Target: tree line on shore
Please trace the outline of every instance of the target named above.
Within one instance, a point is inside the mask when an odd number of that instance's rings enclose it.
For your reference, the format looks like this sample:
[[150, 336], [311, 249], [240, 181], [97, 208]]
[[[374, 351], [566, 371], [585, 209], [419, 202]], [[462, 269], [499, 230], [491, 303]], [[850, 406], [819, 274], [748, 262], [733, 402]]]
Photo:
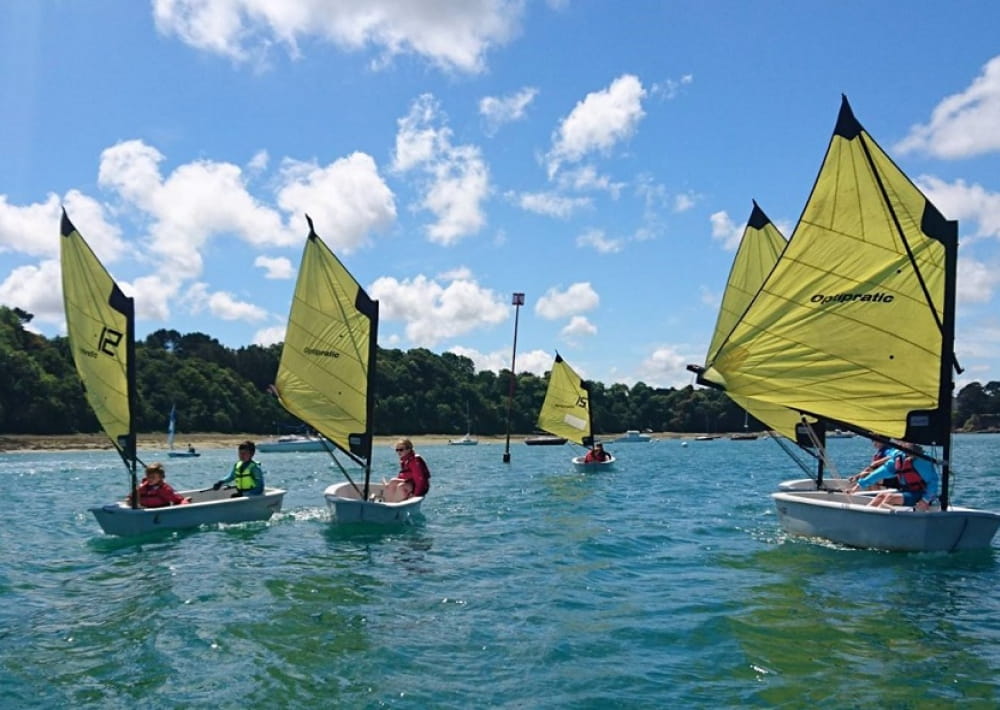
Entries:
[[[267, 391], [275, 378], [282, 345], [228, 348], [206, 334], [160, 329], [136, 344], [137, 394], [136, 429], [143, 434], [165, 430], [171, 406], [177, 409], [177, 432], [262, 433], [292, 431], [298, 425]], [[375, 431], [377, 435], [461, 434], [468, 429], [481, 436], [505, 434], [510, 396], [510, 433], [531, 434], [547, 388], [547, 378], [527, 372], [517, 373], [512, 386], [510, 372], [476, 371], [472, 359], [449, 352], [437, 354], [421, 347], [406, 351], [379, 348], [376, 382]], [[47, 338], [25, 329], [33, 316], [20, 309], [0, 306], [0, 434], [62, 434], [100, 432], [100, 425], [86, 401], [65, 336]], [[591, 382], [595, 434], [608, 434], [632, 429], [688, 433], [740, 431], [744, 426], [744, 412], [721, 392], [706, 388], [654, 388], [640, 382], [632, 386]], [[1000, 410], [1000, 382], [966, 384], [957, 396], [953, 420], [957, 428], [976, 429], [996, 428]], [[766, 427], [751, 418], [748, 427], [755, 432]]]

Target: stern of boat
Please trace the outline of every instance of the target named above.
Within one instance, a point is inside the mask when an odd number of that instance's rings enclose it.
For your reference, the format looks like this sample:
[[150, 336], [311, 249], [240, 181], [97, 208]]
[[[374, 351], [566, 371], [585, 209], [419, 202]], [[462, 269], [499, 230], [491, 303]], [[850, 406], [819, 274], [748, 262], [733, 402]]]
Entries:
[[366, 502], [361, 499], [361, 492], [351, 482], [345, 482], [329, 486], [323, 493], [334, 523], [357, 523], [364, 522], [381, 524], [404, 523], [411, 522], [412, 517], [419, 513], [423, 497], [415, 497], [399, 502], [388, 503], [381, 500], [384, 485], [373, 483], [369, 485], [369, 498]]

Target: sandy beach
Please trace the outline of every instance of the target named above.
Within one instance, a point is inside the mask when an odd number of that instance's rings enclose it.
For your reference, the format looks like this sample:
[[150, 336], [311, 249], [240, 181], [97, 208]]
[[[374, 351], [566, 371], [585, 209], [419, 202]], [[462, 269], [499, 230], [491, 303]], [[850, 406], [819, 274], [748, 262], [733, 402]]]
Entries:
[[[104, 433], [87, 434], [49, 435], [10, 434], [0, 435], [0, 452], [39, 451], [112, 450], [112, 445]], [[274, 438], [271, 434], [243, 434], [197, 433], [178, 436], [175, 442], [175, 448], [186, 449], [189, 444], [199, 449], [235, 449], [240, 442], [248, 439], [257, 443]], [[145, 451], [154, 450], [167, 450], [166, 437], [161, 434], [138, 434], [138, 448]], [[409, 435], [416, 446], [448, 443], [448, 439], [458, 439], [460, 435]], [[505, 444], [506, 439], [504, 435], [478, 436], [480, 444]], [[697, 434], [655, 433], [653, 439], [667, 439], [693, 437]], [[396, 436], [377, 436], [376, 446], [390, 445], [401, 437]], [[521, 443], [527, 436], [522, 434], [511, 434], [511, 443]], [[609, 435], [604, 441], [610, 441], [615, 435]]]
[[[37, 451], [112, 450], [112, 445], [105, 434], [87, 434], [49, 435], [0, 435], [0, 452]], [[242, 434], [198, 433], [178, 436], [174, 447], [183, 451], [189, 444], [198, 449], [235, 449], [240, 442], [248, 439], [256, 443], [275, 438], [267, 434]], [[140, 450], [168, 450], [165, 436], [161, 434], [139, 434], [137, 443]], [[445, 443], [459, 435], [424, 435], [409, 437], [416, 446]], [[505, 442], [504, 436], [479, 436], [480, 444]], [[401, 437], [394, 436], [378, 436], [375, 445], [390, 445]], [[511, 435], [511, 442], [521, 442], [525, 437]]]

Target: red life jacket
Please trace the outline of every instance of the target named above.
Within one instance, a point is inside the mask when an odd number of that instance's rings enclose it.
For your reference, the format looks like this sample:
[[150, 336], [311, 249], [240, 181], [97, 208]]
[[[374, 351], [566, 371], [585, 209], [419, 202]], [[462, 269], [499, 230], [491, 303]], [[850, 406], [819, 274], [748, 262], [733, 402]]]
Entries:
[[152, 508], [169, 506], [173, 502], [174, 492], [165, 482], [154, 486], [147, 483], [143, 483], [138, 490], [140, 505], [144, 508]]
[[899, 490], [903, 492], [923, 492], [926, 488], [926, 483], [913, 466], [913, 456], [897, 456], [894, 463], [896, 475]]

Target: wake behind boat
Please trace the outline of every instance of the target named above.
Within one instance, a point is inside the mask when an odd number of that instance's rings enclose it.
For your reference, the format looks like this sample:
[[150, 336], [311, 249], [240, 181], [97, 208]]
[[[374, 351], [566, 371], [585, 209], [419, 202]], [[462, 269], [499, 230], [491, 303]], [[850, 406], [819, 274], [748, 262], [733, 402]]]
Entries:
[[613, 468], [616, 458], [603, 450], [603, 446], [595, 443], [592, 431], [592, 403], [589, 387], [557, 353], [550, 375], [546, 395], [538, 418], [537, 427], [555, 436], [591, 449], [587, 454], [574, 457], [571, 462], [578, 471], [598, 471]]
[[746, 308], [742, 311], [700, 373], [700, 381], [724, 389], [733, 399], [784, 409], [884, 443], [896, 439], [929, 448], [932, 453], [913, 453], [940, 468], [940, 490], [934, 491], [935, 480], [922, 480], [919, 503], [936, 493], [941, 510], [869, 506], [871, 495], [853, 496], [830, 490], [780, 490], [772, 495], [782, 527], [790, 534], [818, 537], [849, 546], [910, 551], [943, 551], [988, 548], [1000, 522], [1000, 514], [950, 506], [951, 423], [953, 371], [959, 368], [953, 352], [957, 269], [957, 222], [946, 220], [855, 119], [845, 96], [823, 164], [795, 232]]
[[[125, 465], [128, 473], [132, 502], [137, 500], [135, 409], [136, 404], [134, 326], [134, 301], [122, 292], [63, 211], [61, 223], [60, 253], [64, 304], [70, 350], [88, 402]], [[197, 504], [151, 508], [119, 503], [90, 508], [105, 533], [117, 535], [132, 535], [155, 530], [185, 528], [220, 522], [232, 523], [267, 519], [281, 507], [285, 490], [267, 487], [265, 495], [241, 500], [221, 499], [204, 491], [184, 492], [197, 498]]]
[[[325, 437], [332, 446], [330, 456], [348, 481], [326, 487], [324, 495], [334, 521], [383, 523], [408, 521], [419, 512], [423, 496], [414, 496], [398, 502], [382, 500], [382, 486], [371, 482], [373, 438], [373, 424], [379, 304], [369, 296], [314, 230], [312, 220], [307, 216], [309, 234], [305, 244], [274, 389], [282, 407]], [[335, 448], [361, 469], [363, 481], [355, 481], [334, 454]]]

